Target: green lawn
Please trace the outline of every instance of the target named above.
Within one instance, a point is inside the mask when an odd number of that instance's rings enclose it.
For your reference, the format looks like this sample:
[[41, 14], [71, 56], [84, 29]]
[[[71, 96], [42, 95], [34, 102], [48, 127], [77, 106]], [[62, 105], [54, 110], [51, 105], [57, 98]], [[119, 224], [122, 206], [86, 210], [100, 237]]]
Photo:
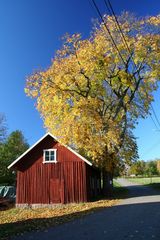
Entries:
[[128, 178], [126, 179], [132, 182], [141, 184], [146, 185], [152, 184], [155, 183], [160, 183], [160, 177], [149, 177], [143, 178], [139, 177], [136, 177], [132, 178]]
[[122, 187], [116, 180], [115, 178], [113, 181], [113, 185], [115, 189], [116, 188]]
[[114, 186], [113, 192], [114, 196], [122, 199], [127, 197], [128, 193], [128, 190], [124, 187], [121, 186], [116, 180], [115, 178], [113, 181], [113, 188]]

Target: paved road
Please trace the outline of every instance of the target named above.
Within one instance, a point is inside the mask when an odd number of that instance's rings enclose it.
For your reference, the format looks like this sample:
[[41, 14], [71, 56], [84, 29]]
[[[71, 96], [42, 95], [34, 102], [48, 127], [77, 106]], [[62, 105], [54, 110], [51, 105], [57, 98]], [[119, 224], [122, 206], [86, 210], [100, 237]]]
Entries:
[[122, 201], [115, 206], [111, 208], [106, 209], [87, 216], [59, 226], [51, 228], [46, 231], [37, 233], [29, 233], [22, 237], [15, 238], [13, 239], [20, 240], [31, 240], [29, 239], [40, 240], [81, 240], [139, 240], [143, 239], [148, 240], [160, 240], [160, 197], [159, 192], [150, 188], [139, 185], [132, 184], [123, 179], [119, 179], [122, 185], [126, 186], [130, 190], [130, 194], [129, 198]]

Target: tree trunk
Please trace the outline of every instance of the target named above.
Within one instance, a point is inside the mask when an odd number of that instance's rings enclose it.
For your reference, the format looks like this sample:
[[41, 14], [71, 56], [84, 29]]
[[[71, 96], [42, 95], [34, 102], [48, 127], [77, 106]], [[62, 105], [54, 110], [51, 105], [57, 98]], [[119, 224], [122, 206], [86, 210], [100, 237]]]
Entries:
[[113, 175], [112, 173], [105, 170], [102, 171], [103, 181], [103, 195], [106, 196], [111, 197], [113, 194]]

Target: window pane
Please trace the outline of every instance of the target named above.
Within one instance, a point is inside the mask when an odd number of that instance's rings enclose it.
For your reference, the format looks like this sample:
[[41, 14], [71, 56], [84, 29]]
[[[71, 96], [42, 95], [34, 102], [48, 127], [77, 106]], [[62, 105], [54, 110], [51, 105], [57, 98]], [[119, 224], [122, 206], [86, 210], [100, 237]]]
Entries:
[[54, 156], [51, 156], [50, 159], [52, 161], [56, 160], [55, 159]]
[[49, 156], [49, 151], [45, 151], [45, 156]]
[[50, 156], [54, 156], [54, 153], [53, 150], [50, 154]]
[[49, 156], [45, 156], [45, 161], [49, 161], [49, 159], [50, 161]]
[[55, 160], [55, 153], [56, 152], [52, 151], [50, 153], [50, 160], [53, 161]]

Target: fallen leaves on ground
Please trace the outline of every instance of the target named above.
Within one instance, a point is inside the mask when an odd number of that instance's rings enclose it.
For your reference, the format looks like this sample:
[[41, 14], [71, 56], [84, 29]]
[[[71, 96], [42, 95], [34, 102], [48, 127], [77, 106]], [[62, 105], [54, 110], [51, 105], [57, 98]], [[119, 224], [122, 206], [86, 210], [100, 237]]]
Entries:
[[116, 204], [118, 200], [102, 200], [91, 202], [86, 203], [70, 204], [63, 205], [50, 208], [51, 207], [45, 208], [38, 208], [34, 209], [30, 208], [14, 208], [2, 211], [0, 211], [0, 239], [7, 239], [11, 236], [16, 235], [21, 235], [26, 232], [31, 231], [37, 231], [46, 229], [49, 227], [69, 221], [79, 217], [81, 217], [90, 213], [93, 213], [98, 210], [108, 207], [110, 207]]

